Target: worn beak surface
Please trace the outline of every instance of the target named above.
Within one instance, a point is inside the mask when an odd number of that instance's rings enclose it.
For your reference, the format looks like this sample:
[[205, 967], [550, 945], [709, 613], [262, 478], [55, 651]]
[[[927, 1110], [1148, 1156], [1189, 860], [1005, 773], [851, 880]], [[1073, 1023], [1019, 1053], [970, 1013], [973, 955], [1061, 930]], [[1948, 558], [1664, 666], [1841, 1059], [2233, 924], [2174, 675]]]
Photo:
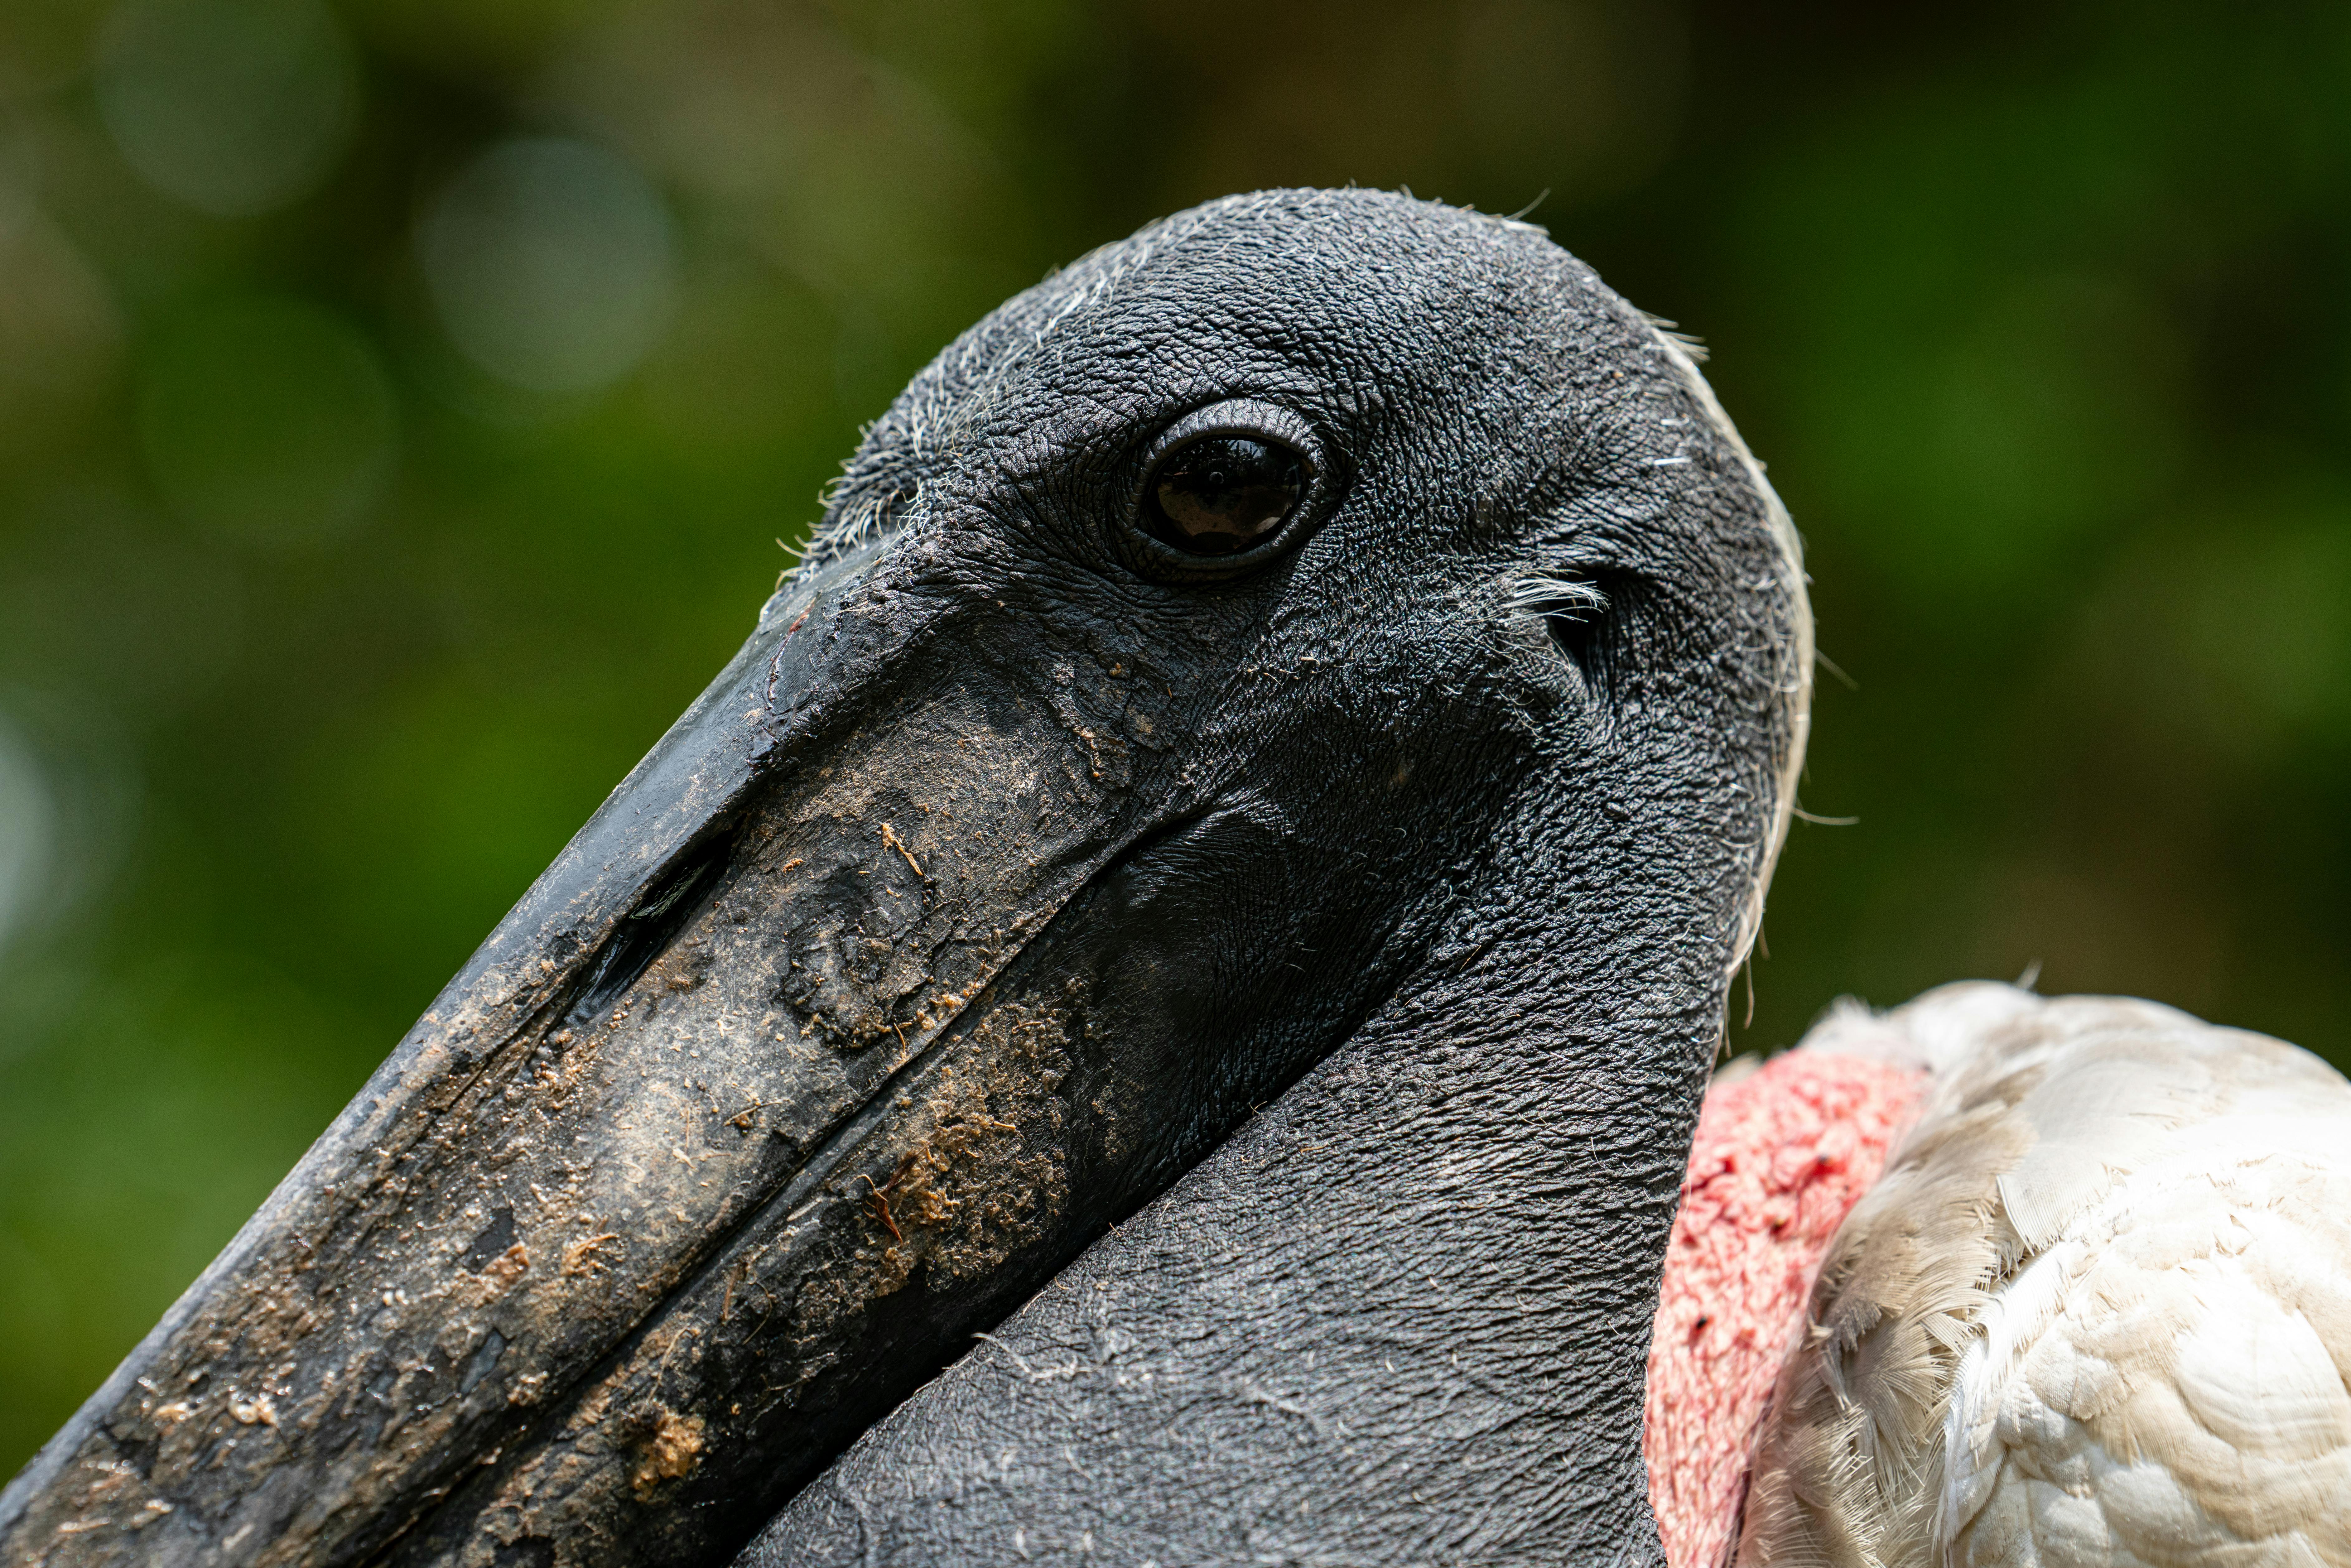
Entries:
[[[1247, 826], [1177, 816], [1159, 742], [1174, 702], [1171, 672], [1048, 641], [1022, 605], [925, 591], [925, 570], [869, 547], [777, 595], [746, 649], [582, 831], [233, 1244], [10, 1490], [0, 1521], [14, 1563], [653, 1562], [741, 1538], [815, 1469], [1190, 1156], [1217, 1128], [1170, 1116], [1161, 1067], [1187, 1022], [1154, 983], [1168, 956], [1134, 934], [1152, 850]], [[1132, 1005], [1104, 1013], [1102, 988], [1123, 988]]]

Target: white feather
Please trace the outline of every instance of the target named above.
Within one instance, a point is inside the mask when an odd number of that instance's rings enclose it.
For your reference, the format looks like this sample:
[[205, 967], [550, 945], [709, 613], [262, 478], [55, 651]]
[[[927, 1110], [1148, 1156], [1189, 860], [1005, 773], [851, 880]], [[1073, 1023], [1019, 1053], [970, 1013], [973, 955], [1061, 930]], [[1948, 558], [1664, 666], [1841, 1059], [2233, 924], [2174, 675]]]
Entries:
[[1950, 987], [1880, 1018], [1848, 1009], [1827, 1019], [1808, 1046], [1882, 1054], [1930, 1066], [1938, 1085], [1917, 1127], [1833, 1242], [1811, 1308], [1813, 1328], [1791, 1364], [1759, 1449], [1740, 1563], [1869, 1568], [2351, 1568], [2351, 1082], [2304, 1051], [2148, 1004], [2111, 998], [2041, 999], [2010, 987]]
[[1604, 592], [1590, 581], [1552, 572], [1534, 571], [1519, 578], [1510, 584], [1509, 609], [1513, 615], [1543, 616], [1562, 613], [1576, 620], [1605, 612], [1607, 601]]

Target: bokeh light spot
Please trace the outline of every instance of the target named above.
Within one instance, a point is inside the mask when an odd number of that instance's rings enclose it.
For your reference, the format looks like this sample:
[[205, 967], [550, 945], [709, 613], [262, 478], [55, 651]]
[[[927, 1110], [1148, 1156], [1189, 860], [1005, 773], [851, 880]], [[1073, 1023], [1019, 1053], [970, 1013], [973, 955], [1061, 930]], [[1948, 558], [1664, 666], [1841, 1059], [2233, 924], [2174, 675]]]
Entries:
[[315, 543], [348, 532], [379, 495], [391, 468], [396, 428], [394, 396], [369, 344], [337, 317], [303, 301], [252, 297], [214, 304], [167, 329], [147, 359], [137, 412], [141, 445], [158, 489], [176, 510], [209, 532], [242, 542], [279, 548]]
[[442, 192], [419, 227], [415, 242], [430, 291], [450, 337], [469, 358], [494, 375], [525, 388], [555, 392], [584, 392], [609, 383], [636, 365], [664, 334], [673, 312], [676, 268], [670, 219], [660, 197], [640, 172], [611, 153], [576, 140], [542, 138], [507, 141], [483, 154]]
[[13, 725], [0, 717], [0, 950], [37, 915], [47, 885], [58, 823], [54, 798], [36, 753]]
[[120, 328], [111, 291], [78, 246], [16, 184], [0, 172], [0, 454], [16, 455], [47, 447], [87, 420], [94, 395], [103, 388], [120, 344]]
[[191, 206], [220, 215], [249, 215], [282, 206], [312, 190], [332, 168], [350, 141], [356, 116], [359, 78], [352, 48], [341, 26], [317, 0], [130, 0], [113, 15], [98, 65], [95, 91], [101, 116], [126, 159], [152, 185]]

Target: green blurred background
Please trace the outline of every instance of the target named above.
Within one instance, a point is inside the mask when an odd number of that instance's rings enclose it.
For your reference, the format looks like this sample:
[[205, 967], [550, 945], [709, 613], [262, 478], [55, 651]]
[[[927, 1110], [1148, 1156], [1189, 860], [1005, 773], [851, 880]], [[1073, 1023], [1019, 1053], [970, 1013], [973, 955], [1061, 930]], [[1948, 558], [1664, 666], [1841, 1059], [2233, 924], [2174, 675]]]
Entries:
[[1841, 990], [1889, 1003], [1943, 978], [2041, 969], [2044, 988], [2137, 991], [2351, 1059], [2341, 994], [2351, 913], [2351, 15], [2339, 6], [1661, 6], [1618, 0], [1355, 0], [1349, 4], [437, 0], [11, 0], [0, 9], [0, 1474], [31, 1452], [221, 1245], [567, 836], [738, 643], [860, 424], [956, 329], [1051, 266], [1203, 197], [1269, 184], [1361, 183], [1534, 216], [1635, 300], [1709, 340], [1714, 379], [1808, 535], [1823, 648], [1850, 683], [1823, 674], [1805, 805], [1858, 825], [1799, 825], [1782, 869], [1741, 1046], [1784, 1043]]

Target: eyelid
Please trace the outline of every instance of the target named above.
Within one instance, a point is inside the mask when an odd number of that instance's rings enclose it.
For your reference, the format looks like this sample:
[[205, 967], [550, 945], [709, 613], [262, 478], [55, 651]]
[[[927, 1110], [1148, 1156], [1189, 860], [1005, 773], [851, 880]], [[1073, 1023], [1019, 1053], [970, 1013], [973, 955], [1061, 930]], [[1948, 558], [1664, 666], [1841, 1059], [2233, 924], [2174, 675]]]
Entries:
[[1153, 440], [1144, 453], [1144, 468], [1152, 469], [1174, 449], [1206, 435], [1226, 434], [1276, 441], [1300, 453], [1313, 474], [1322, 469], [1320, 436], [1309, 421], [1281, 405], [1244, 399], [1225, 401], [1197, 409], [1171, 423]]

